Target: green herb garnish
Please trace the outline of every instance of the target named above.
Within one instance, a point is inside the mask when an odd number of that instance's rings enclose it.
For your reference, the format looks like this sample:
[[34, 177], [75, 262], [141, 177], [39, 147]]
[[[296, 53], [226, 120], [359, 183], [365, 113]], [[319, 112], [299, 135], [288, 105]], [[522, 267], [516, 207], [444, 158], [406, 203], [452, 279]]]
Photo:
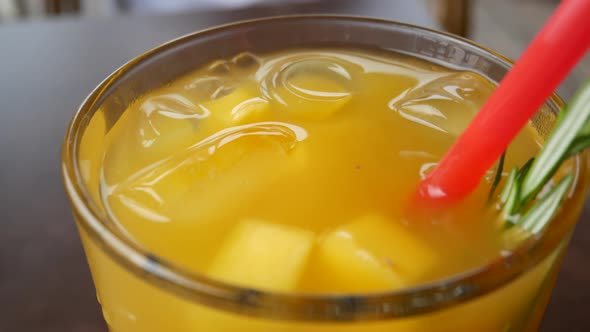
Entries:
[[[532, 234], [542, 231], [554, 215], [573, 181], [573, 176], [569, 174], [561, 178], [558, 182], [545, 192], [540, 194], [550, 183], [561, 164], [570, 157], [590, 146], [590, 80], [588, 80], [576, 94], [571, 103], [560, 112], [555, 125], [537, 158], [532, 158], [520, 168], [513, 168], [506, 180], [503, 190], [498, 196], [502, 207], [502, 218], [507, 228], [518, 224], [520, 229]], [[498, 164], [494, 181], [490, 193], [492, 198], [500, 180], [505, 157], [503, 153]]]
[[505, 157], [506, 153], [504, 152], [501, 156], [498, 163], [497, 169], [492, 185], [488, 198], [488, 202], [492, 200], [496, 189], [497, 189], [497, 187], [501, 181], [502, 177], [502, 172], [504, 165]]

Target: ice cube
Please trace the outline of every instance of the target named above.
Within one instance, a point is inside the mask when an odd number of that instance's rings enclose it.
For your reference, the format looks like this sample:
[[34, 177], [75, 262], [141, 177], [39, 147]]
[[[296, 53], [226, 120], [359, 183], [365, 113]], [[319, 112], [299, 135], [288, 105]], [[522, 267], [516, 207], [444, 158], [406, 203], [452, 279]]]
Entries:
[[254, 121], [259, 116], [268, 111], [268, 101], [263, 99], [257, 87], [252, 83], [245, 83], [226, 96], [203, 103], [199, 107], [212, 115], [212, 118], [216, 120], [211, 123], [212, 126], [219, 127], [226, 127]]
[[222, 219], [233, 211], [247, 206], [247, 201], [255, 199], [258, 192], [263, 192], [279, 177], [301, 167], [296, 152], [298, 143], [307, 137], [304, 129], [293, 125], [275, 122], [263, 122], [227, 128], [167, 158], [145, 167], [111, 189], [110, 198], [112, 204], [121, 204], [134, 211], [141, 217], [155, 221], [175, 220], [175, 222], [195, 222]]
[[105, 180], [110, 183], [114, 183], [122, 181], [133, 173], [144, 167], [193, 144], [198, 140], [198, 128], [203, 120], [209, 115], [183, 96], [176, 94], [163, 94], [140, 100], [129, 108], [119, 119], [107, 134], [106, 141], [107, 147], [104, 161], [106, 170]]
[[249, 52], [243, 52], [231, 58], [231, 62], [238, 68], [245, 70], [253, 70], [257, 69], [260, 65], [260, 60], [253, 54]]
[[196, 103], [205, 102], [214, 99], [220, 98], [231, 93], [235, 89], [238, 84], [239, 83], [232, 78], [216, 76], [207, 76], [203, 77], [199, 77], [184, 85], [183, 94], [187, 96], [192, 101]]
[[216, 60], [207, 67], [207, 69], [210, 74], [217, 75], [227, 75], [231, 73], [231, 67], [229, 62], [225, 60]]
[[206, 111], [198, 107], [185, 97], [175, 94], [167, 94], [149, 98], [140, 106], [140, 110], [143, 114], [140, 116], [138, 124], [142, 147], [146, 149], [145, 153], [155, 154], [159, 157], [173, 153], [177, 150], [188, 146], [195, 143], [196, 136], [195, 131], [200, 121], [206, 119], [210, 114]]
[[422, 82], [398, 95], [390, 101], [389, 107], [407, 120], [456, 137], [462, 132], [472, 118], [494, 89], [493, 85], [477, 74], [466, 72], [460, 72], [442, 76], [429, 81]]
[[263, 78], [259, 77], [263, 91], [270, 100], [276, 102], [296, 118], [307, 120], [321, 120], [329, 117], [342, 109], [344, 105], [350, 101], [353, 89], [353, 77], [346, 69], [335, 60], [328, 57], [321, 57], [317, 56], [298, 60], [286, 59], [284, 63], [273, 63], [274, 68], [259, 72], [259, 76], [267, 75]]

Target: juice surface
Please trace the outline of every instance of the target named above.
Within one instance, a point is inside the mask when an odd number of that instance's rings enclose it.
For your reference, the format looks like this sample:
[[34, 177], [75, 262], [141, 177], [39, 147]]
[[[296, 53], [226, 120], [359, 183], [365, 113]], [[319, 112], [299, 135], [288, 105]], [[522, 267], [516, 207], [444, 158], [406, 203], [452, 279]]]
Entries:
[[[442, 156], [490, 94], [494, 85], [476, 73], [452, 70], [409, 57], [363, 51], [331, 50], [295, 50], [259, 55], [245, 53], [228, 60], [219, 60], [149, 93], [130, 105], [106, 136], [100, 183], [101, 200], [111, 217], [131, 238], [159, 257], [190, 269], [234, 284], [281, 292], [328, 293], [361, 293], [399, 289], [456, 274], [481, 265], [498, 257], [506, 245], [494, 216], [485, 212], [493, 169], [469, 198], [451, 209], [436, 212], [408, 211], [407, 202], [418, 182]], [[505, 169], [522, 164], [537, 152], [540, 141], [532, 129], [526, 128], [508, 150]]]

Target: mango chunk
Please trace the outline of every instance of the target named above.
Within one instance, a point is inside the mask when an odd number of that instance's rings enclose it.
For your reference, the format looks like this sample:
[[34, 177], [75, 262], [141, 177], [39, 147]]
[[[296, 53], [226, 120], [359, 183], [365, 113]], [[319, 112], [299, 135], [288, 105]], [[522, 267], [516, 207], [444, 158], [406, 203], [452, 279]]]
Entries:
[[414, 236], [405, 226], [377, 215], [367, 215], [351, 222], [331, 232], [321, 239], [317, 253], [317, 264], [322, 270], [321, 274], [330, 288], [335, 291], [366, 291], [389, 290], [399, 288], [417, 283], [426, 272], [433, 267], [437, 259], [434, 251]]
[[290, 226], [272, 224], [259, 220], [249, 219], [241, 222], [231, 231], [220, 249], [208, 271], [209, 275], [224, 281], [250, 287], [266, 289], [276, 291], [293, 291], [296, 286], [303, 271], [312, 248], [314, 240], [314, 233]]
[[434, 266], [438, 260], [435, 251], [416, 236], [414, 232], [402, 224], [379, 215], [368, 215], [358, 219], [343, 227], [343, 230], [351, 234], [360, 245], [374, 255], [391, 261], [394, 270], [398, 271], [402, 274], [412, 277], [417, 277], [424, 274]]
[[392, 288], [398, 288], [403, 284], [399, 277], [390, 266], [388, 266], [386, 261], [382, 260], [360, 247], [351, 234], [344, 231], [338, 231], [332, 233], [325, 237], [321, 243], [318, 254], [326, 281], [325, 284], [329, 284], [329, 289], [335, 291], [368, 291]]
[[262, 114], [268, 110], [269, 105], [268, 101], [262, 98], [257, 88], [252, 84], [246, 83], [227, 95], [201, 104], [200, 107], [210, 112], [210, 117], [216, 121], [218, 126], [231, 126], [253, 121], [258, 116]]

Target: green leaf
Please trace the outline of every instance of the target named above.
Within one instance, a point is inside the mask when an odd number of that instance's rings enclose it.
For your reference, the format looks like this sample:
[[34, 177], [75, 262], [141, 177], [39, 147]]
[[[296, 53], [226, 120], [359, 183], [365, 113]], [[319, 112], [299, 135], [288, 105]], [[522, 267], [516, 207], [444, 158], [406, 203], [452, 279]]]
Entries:
[[516, 174], [506, 197], [504, 205], [502, 214], [505, 220], [511, 223], [514, 218], [511, 217], [516, 214], [520, 205], [519, 196], [521, 184], [518, 178], [520, 173], [516, 171]]
[[570, 153], [568, 152], [576, 138], [590, 132], [590, 80], [588, 80], [575, 96], [570, 105], [562, 112], [566, 112], [559, 119], [559, 120], [525, 178], [523, 182], [521, 196], [523, 201], [528, 201], [534, 197], [554, 174], [560, 165]]
[[589, 147], [590, 147], [590, 135], [586, 135], [586, 136], [577, 137], [572, 143], [572, 144], [568, 150], [568, 154], [566, 158], [570, 157], [580, 152]]
[[502, 178], [502, 174], [504, 166], [505, 157], [506, 155], [506, 151], [504, 151], [499, 160], [495, 175], [494, 180], [492, 184], [488, 198], [488, 202], [490, 202], [493, 198], [495, 192]]
[[[501, 213], [504, 227], [511, 229], [507, 235], [514, 242], [541, 231], [546, 227], [559, 207], [573, 181], [573, 175], [569, 174], [565, 176], [545, 194], [535, 202], [531, 203], [554, 176], [561, 164], [570, 157], [590, 147], [590, 78], [577, 93], [570, 105], [558, 115], [555, 126], [539, 155], [534, 159], [530, 159], [519, 169], [515, 167], [510, 173], [499, 198], [503, 205]], [[492, 190], [497, 189], [492, 185]], [[520, 227], [511, 227], [517, 225]]]
[[509, 174], [503, 189], [499, 197], [502, 204], [506, 204], [507, 201], [511, 192], [518, 173], [518, 168], [514, 167]]
[[560, 203], [563, 199], [569, 187], [573, 180], [573, 176], [569, 174], [561, 179], [559, 183], [555, 186], [534, 205], [526, 213], [519, 222], [520, 227], [524, 230], [532, 234], [538, 233], [545, 228], [545, 227], [552, 218], [558, 208]]
[[515, 219], [510, 217], [518, 214], [527, 202], [521, 199], [522, 185], [523, 180], [527, 174], [532, 164], [533, 164], [534, 158], [531, 158], [522, 166], [520, 170], [517, 170], [514, 180], [504, 207], [504, 214], [505, 218], [510, 219]]
[[535, 158], [530, 158], [520, 169], [517, 175], [516, 180], [522, 182], [530, 170], [534, 162]]
[[577, 136], [579, 137], [582, 136], [589, 136], [590, 134], [590, 121], [587, 121], [584, 126], [578, 134]]

